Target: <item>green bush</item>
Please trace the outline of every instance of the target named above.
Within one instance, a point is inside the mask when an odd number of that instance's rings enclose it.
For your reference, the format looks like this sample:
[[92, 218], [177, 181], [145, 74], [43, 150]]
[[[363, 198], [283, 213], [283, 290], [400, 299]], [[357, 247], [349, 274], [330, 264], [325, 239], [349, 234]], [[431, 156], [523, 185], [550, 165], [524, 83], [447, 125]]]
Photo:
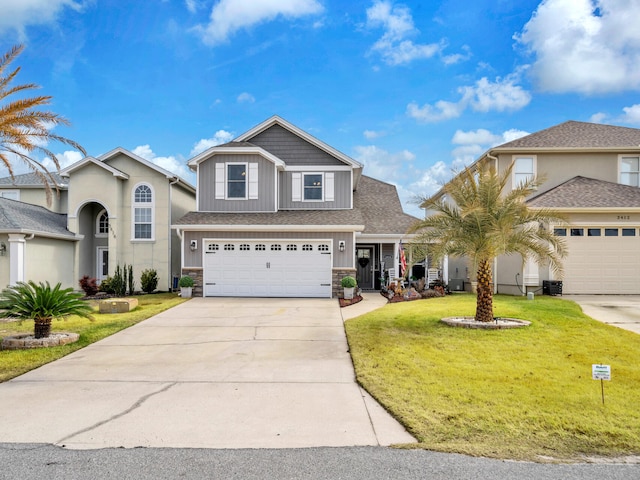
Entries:
[[115, 291], [112, 285], [112, 277], [105, 277], [101, 282], [99, 286], [99, 290], [107, 294], [113, 294], [116, 292]]
[[113, 276], [111, 280], [111, 286], [115, 295], [120, 296], [126, 296], [126, 272], [124, 275], [121, 266], [117, 265]]
[[357, 285], [356, 279], [354, 277], [350, 276], [346, 276], [342, 278], [341, 282], [341, 286], [344, 288], [355, 288]]
[[183, 276], [179, 279], [179, 281], [178, 286], [182, 288], [193, 287], [194, 285], [194, 281], [192, 277], [187, 275]]
[[141, 286], [142, 290], [146, 293], [152, 293], [157, 288], [158, 282], [157, 271], [154, 269], [144, 269], [141, 274]]

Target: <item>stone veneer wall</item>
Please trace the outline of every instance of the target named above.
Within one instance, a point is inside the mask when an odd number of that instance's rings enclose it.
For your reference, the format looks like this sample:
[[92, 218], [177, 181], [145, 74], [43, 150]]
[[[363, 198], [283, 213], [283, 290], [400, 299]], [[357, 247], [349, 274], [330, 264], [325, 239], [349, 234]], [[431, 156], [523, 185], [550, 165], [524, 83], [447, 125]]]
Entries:
[[192, 290], [192, 297], [203, 297], [203, 268], [182, 268], [182, 274], [183, 276], [187, 275], [192, 277], [194, 281], [194, 286]]
[[332, 271], [332, 298], [342, 297], [343, 291], [341, 284], [342, 278], [346, 276], [351, 276], [356, 277], [356, 270], [352, 268], [334, 268]]

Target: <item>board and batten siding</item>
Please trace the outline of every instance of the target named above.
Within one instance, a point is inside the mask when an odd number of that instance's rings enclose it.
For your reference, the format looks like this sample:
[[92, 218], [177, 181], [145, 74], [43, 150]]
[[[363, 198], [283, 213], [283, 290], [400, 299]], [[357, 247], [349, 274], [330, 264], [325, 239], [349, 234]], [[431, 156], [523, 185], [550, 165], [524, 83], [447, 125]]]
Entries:
[[345, 165], [343, 162], [319, 148], [313, 145], [277, 124], [249, 139], [247, 141], [264, 149], [281, 159], [288, 165]]
[[[333, 258], [333, 268], [353, 268], [354, 262], [354, 252], [355, 246], [353, 242], [353, 233], [349, 232], [232, 232], [210, 231], [184, 231], [184, 268], [201, 268], [203, 255], [203, 239], [237, 239], [260, 240], [280, 240], [329, 239], [333, 240], [332, 248]], [[195, 252], [190, 250], [190, 243], [193, 239], [197, 241], [198, 248]], [[345, 248], [344, 252], [339, 252], [339, 241], [345, 241]], [[305, 268], [301, 264], [300, 268]]]
[[[198, 211], [223, 212], [275, 212], [275, 189], [276, 185], [275, 176], [275, 165], [270, 161], [256, 154], [225, 154], [216, 156], [200, 164], [198, 171]], [[216, 179], [216, 165], [222, 165], [226, 163], [247, 163], [251, 174], [251, 164], [257, 164], [258, 180], [258, 199], [216, 199], [216, 180], [222, 180], [223, 185], [226, 184], [226, 178]]]
[[[287, 210], [298, 209], [304, 210], [333, 209], [347, 209], [352, 208], [352, 187], [351, 172], [347, 171], [323, 172], [319, 169], [317, 173], [333, 173], [333, 187], [334, 201], [293, 201], [293, 188], [292, 171], [279, 172], [279, 209]], [[305, 170], [303, 173], [312, 173]], [[301, 188], [300, 184], [297, 188]]]

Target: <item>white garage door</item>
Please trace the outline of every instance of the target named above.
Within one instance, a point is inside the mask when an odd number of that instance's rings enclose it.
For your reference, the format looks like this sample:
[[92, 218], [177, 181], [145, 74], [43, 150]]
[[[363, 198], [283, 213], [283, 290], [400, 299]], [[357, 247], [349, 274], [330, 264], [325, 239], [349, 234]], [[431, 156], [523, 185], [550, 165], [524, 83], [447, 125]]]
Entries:
[[564, 262], [565, 274], [563, 280], [563, 293], [570, 294], [640, 294], [640, 239], [637, 228], [629, 227], [594, 227], [566, 228], [568, 255]]
[[332, 257], [330, 240], [225, 240], [205, 240], [204, 245], [204, 296], [294, 297], [331, 297]]

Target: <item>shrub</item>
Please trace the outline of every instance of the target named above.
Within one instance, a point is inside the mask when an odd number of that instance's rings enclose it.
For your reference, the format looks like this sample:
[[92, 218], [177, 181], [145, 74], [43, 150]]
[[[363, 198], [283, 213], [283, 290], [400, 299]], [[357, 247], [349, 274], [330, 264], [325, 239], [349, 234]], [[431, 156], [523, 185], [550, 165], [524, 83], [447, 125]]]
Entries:
[[126, 280], [123, 275], [122, 268], [118, 265], [117, 265], [113, 276], [111, 280], [111, 286], [115, 295], [120, 296], [124, 296], [126, 293]]
[[130, 295], [133, 295], [135, 287], [135, 281], [133, 275], [133, 269], [132, 265], [128, 265], [128, 290]]
[[357, 285], [356, 279], [354, 277], [350, 276], [346, 276], [342, 278], [341, 282], [341, 286], [344, 288], [355, 288]]
[[154, 269], [144, 269], [141, 274], [141, 286], [142, 290], [146, 293], [151, 293], [157, 288], [158, 282], [157, 271]]
[[99, 290], [107, 294], [112, 294], [116, 293], [112, 285], [112, 277], [107, 277], [101, 281], [99, 288]]
[[187, 275], [183, 276], [179, 279], [179, 281], [178, 286], [182, 288], [194, 287], [194, 281], [192, 277]]
[[79, 281], [79, 285], [84, 292], [86, 296], [94, 296], [98, 293], [99, 289], [96, 278], [89, 277], [88, 275], [84, 275]]

